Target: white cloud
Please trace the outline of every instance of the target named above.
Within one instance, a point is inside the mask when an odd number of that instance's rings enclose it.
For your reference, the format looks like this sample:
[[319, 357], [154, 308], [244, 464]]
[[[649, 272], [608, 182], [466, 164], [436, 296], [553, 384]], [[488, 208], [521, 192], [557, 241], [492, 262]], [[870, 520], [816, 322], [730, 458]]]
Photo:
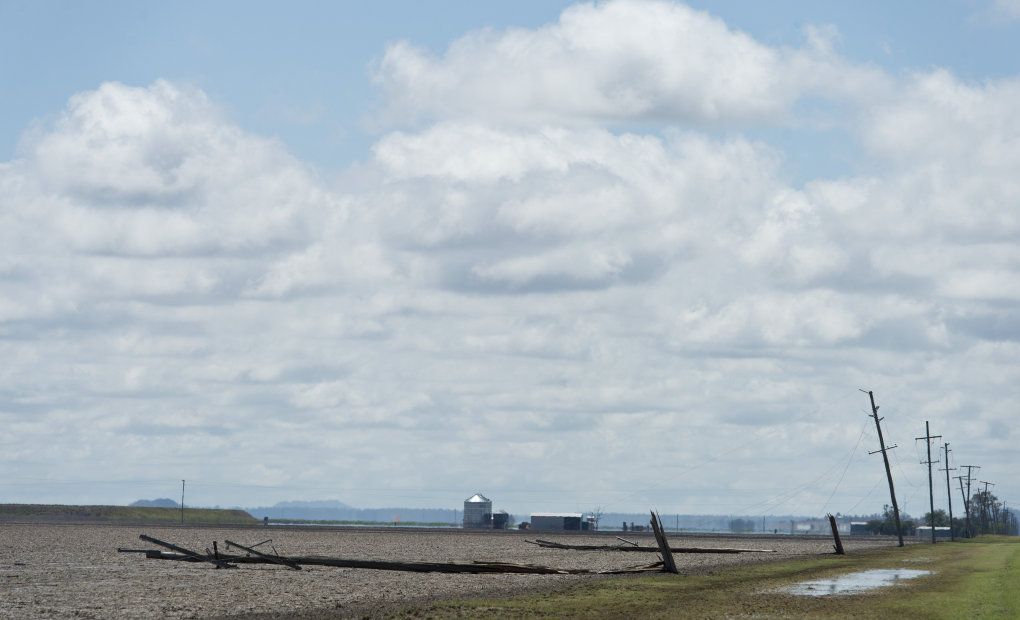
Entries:
[[605, 122], [642, 120], [654, 122], [742, 122], [783, 117], [800, 97], [807, 95], [838, 99], [872, 96], [887, 83], [881, 73], [842, 62], [833, 54], [833, 28], [809, 28], [807, 46], [800, 49], [776, 49], [763, 44], [708, 14], [680, 4], [656, 0], [617, 0], [599, 3], [574, 5], [563, 12], [558, 22], [535, 29], [481, 30], [457, 39], [440, 58], [403, 41], [390, 46], [379, 63], [374, 78], [385, 93], [391, 119], [411, 117], [466, 118], [529, 123]]
[[72, 97], [64, 113], [50, 130], [29, 137], [22, 145], [23, 159], [15, 163], [46, 198], [43, 208], [52, 212], [38, 215], [56, 220], [63, 238], [79, 251], [97, 253], [120, 253], [145, 255], [231, 253], [274, 250], [301, 242], [318, 211], [333, 207], [310, 171], [276, 143], [246, 133], [222, 119], [219, 112], [200, 91], [160, 81], [145, 89], [111, 82]]
[[977, 14], [978, 17], [996, 22], [1009, 23], [1014, 21], [1020, 18], [1020, 1], [1016, 0], [992, 0], [990, 4], [983, 10]]
[[668, 140], [632, 134], [614, 134], [605, 130], [540, 129], [535, 132], [443, 123], [416, 134], [397, 133], [386, 137], [374, 153], [384, 188], [373, 197], [372, 214], [387, 237], [419, 253], [439, 279], [455, 287], [473, 287], [473, 279], [519, 287], [533, 285], [545, 289], [597, 286], [646, 279], [673, 261], [706, 252], [730, 251], [731, 243], [750, 234], [766, 217], [767, 203], [786, 190], [774, 179], [779, 160], [768, 147], [744, 140], [712, 140], [696, 134], [675, 133]]

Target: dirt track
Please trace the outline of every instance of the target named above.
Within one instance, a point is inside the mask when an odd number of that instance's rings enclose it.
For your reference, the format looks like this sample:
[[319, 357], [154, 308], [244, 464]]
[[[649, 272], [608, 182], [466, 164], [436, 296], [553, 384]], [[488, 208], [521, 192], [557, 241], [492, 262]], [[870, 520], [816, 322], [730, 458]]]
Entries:
[[[150, 560], [141, 555], [116, 553], [116, 547], [152, 547], [137, 539], [141, 532], [200, 551], [227, 538], [245, 544], [271, 538], [279, 553], [287, 555], [325, 555], [351, 558], [444, 561], [498, 560], [570, 568], [621, 568], [655, 561], [655, 554], [568, 551], [538, 548], [523, 541], [535, 533], [390, 530], [386, 531], [273, 529], [156, 528], [92, 525], [4, 525], [0, 525], [0, 618], [70, 617], [87, 618], [188, 618], [265, 613], [288, 615], [331, 610], [339, 615], [360, 614], [377, 606], [430, 599], [481, 595], [502, 596], [527, 590], [567, 587], [578, 580], [601, 578], [585, 576], [428, 574], [317, 567], [294, 571], [279, 566], [243, 565], [237, 570], [217, 570], [213, 565]], [[681, 572], [695, 572], [735, 564], [783, 559], [796, 555], [831, 553], [831, 543], [825, 540], [703, 538], [687, 539], [671, 536], [673, 546], [734, 546], [776, 549], [779, 553], [728, 555], [676, 555]], [[560, 536], [546, 532], [538, 536], [576, 544], [611, 544], [616, 540], [606, 536]], [[886, 541], [844, 541], [849, 550], [891, 544]], [[650, 537], [632, 536], [644, 544], [653, 544]]]

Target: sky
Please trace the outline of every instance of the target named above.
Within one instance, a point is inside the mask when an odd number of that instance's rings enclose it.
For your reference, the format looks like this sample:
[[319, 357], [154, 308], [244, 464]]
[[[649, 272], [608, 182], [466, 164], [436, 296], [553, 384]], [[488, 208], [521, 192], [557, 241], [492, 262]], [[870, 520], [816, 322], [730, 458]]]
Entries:
[[[917, 516], [927, 511], [924, 424], [950, 446], [950, 467], [972, 463], [1003, 500], [1020, 498], [1016, 476], [1020, 333], [1020, 4], [1014, 1], [881, 2], [457, 2], [295, 3], [0, 2], [0, 442], [0, 502], [113, 503], [178, 495], [185, 479], [189, 505], [258, 506], [285, 500], [337, 499], [355, 506], [455, 507], [478, 491], [509, 511], [589, 510], [747, 515], [879, 512], [889, 498], [866, 388], [880, 406], [901, 508]], [[936, 508], [946, 508], [945, 472], [936, 471]]]

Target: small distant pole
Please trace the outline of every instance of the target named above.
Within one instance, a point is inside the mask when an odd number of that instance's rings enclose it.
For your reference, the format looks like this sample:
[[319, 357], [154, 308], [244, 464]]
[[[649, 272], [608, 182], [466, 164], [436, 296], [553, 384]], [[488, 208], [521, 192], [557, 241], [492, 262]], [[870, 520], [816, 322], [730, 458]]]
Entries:
[[942, 436], [931, 436], [930, 431], [929, 422], [926, 420], [926, 436], [914, 439], [918, 440], [924, 439], [926, 441], [927, 453], [927, 460], [925, 461], [928, 467], [929, 488], [930, 506], [929, 519], [931, 530], [931, 540], [932, 544], [936, 544], [934, 513], [932, 470], [931, 466], [933, 462], [931, 459], [931, 439], [938, 438]]
[[965, 510], [967, 538], [973, 537], [973, 530], [971, 504], [971, 489], [972, 471], [975, 469], [980, 469], [980, 466], [972, 465], [962, 465], [958, 468], [967, 470], [966, 483], [966, 491], [963, 490], [963, 476], [960, 477], [961, 492], [963, 496]]
[[949, 456], [950, 451], [948, 442], [945, 442], [943, 447], [945, 456], [945, 466], [944, 470], [946, 473], [947, 495], [949, 515], [950, 533], [951, 541], [955, 541], [955, 533], [953, 525], [952, 496], [952, 492], [950, 478], [950, 471], [957, 469], [950, 467]]
[[985, 531], [982, 533], [987, 534], [989, 525], [992, 526], [992, 534], [996, 533], [994, 520], [991, 519], [992, 515], [991, 510], [988, 487], [991, 486], [997, 486], [993, 483], [984, 481], [977, 481], [980, 483], [985, 485], [982, 503], [982, 524]]
[[964, 489], [964, 476], [960, 475], [960, 476], [953, 477], [959, 481], [960, 491], [965, 510], [965, 527], [963, 535], [964, 538], [971, 538], [970, 529], [970, 518], [968, 501]]
[[184, 526], [184, 501], [185, 485], [185, 481], [186, 480], [182, 479], [182, 488], [181, 511], [181, 525]]

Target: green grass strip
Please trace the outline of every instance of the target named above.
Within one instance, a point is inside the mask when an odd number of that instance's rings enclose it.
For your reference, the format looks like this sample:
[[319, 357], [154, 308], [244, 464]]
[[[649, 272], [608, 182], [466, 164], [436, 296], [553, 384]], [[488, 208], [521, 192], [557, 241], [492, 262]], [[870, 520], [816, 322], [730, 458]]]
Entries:
[[[984, 537], [973, 541], [852, 552], [847, 556], [828, 555], [781, 562], [718, 568], [707, 574], [671, 576], [662, 574], [628, 578], [599, 579], [563, 591], [525, 595], [502, 599], [451, 600], [392, 610], [386, 617], [595, 618], [815, 618], [827, 619], [872, 618], [925, 618], [954, 620], [962, 618], [1020, 618], [1020, 539]], [[804, 598], [785, 593], [783, 589], [801, 581], [823, 578], [876, 568], [909, 568], [929, 570], [934, 574], [860, 594]]]

